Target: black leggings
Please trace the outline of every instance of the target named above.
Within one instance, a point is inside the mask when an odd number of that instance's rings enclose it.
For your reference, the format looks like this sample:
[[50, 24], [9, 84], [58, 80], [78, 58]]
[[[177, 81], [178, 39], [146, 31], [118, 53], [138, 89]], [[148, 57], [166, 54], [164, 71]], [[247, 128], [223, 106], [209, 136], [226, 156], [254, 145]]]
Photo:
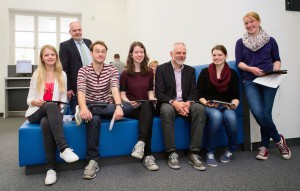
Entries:
[[133, 109], [131, 113], [125, 116], [126, 117], [137, 119], [138, 119], [139, 123], [139, 134], [138, 139], [139, 141], [143, 141], [145, 144], [144, 152], [144, 156], [148, 156], [152, 154], [151, 149], [152, 129], [153, 120], [154, 110], [155, 110], [153, 104], [150, 102], [142, 102], [141, 106], [137, 108]]
[[60, 112], [56, 103], [48, 102], [46, 102], [43, 106], [38, 109], [35, 113], [28, 117], [28, 121], [33, 124], [40, 124], [43, 134], [43, 138], [44, 146], [46, 154], [46, 168], [47, 170], [52, 169], [54, 169], [54, 167], [56, 156], [56, 149], [57, 145], [58, 147], [61, 152], [66, 148], [68, 148], [68, 146], [65, 139], [63, 129], [63, 123], [62, 118]]

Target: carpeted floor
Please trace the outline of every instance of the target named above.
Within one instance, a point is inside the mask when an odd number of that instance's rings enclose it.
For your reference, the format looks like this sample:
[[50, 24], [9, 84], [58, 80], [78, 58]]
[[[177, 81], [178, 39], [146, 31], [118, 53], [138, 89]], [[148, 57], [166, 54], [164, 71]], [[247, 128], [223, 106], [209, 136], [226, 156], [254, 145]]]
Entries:
[[291, 147], [292, 153], [292, 160], [283, 160], [280, 156], [277, 148], [270, 149], [270, 158], [266, 161], [259, 161], [255, 159], [256, 151], [252, 152], [247, 152], [239, 151], [234, 154], [234, 160], [227, 164], [219, 164], [218, 168], [208, 167], [206, 171], [202, 172], [195, 170], [187, 161], [186, 157], [180, 158], [181, 166], [181, 170], [173, 170], [168, 167], [166, 160], [157, 160], [160, 170], [156, 172], [151, 172], [145, 169], [142, 163], [134, 163], [101, 167], [95, 179], [91, 180], [84, 180], [81, 178], [83, 169], [58, 172], [58, 180], [56, 184], [49, 186], [44, 185], [45, 174], [25, 175], [24, 168], [18, 167], [18, 128], [26, 119], [18, 117], [4, 119], [0, 118], [0, 190], [20, 190], [24, 191], [31, 190], [70, 190], [74, 191], [81, 190], [164, 190], [255, 190], [300, 190], [300, 145]]

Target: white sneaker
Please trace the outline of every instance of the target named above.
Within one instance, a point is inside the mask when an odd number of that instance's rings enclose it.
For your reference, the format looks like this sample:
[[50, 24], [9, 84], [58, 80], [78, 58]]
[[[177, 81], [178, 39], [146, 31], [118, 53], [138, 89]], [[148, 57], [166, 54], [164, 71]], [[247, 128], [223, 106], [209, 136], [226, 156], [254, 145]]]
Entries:
[[82, 124], [82, 119], [80, 115], [79, 105], [76, 106], [75, 119], [76, 125], [79, 126]]
[[80, 159], [79, 158], [73, 151], [73, 149], [67, 148], [61, 153], [60, 152], [60, 157], [66, 161], [66, 162], [71, 163], [76, 161]]
[[132, 154], [131, 154], [132, 156], [137, 158], [142, 159], [144, 155], [144, 149], [145, 143], [142, 141], [138, 141], [133, 150]]
[[157, 164], [155, 163], [155, 159], [151, 154], [150, 156], [146, 156], [143, 162], [144, 165], [148, 170], [153, 171], [159, 170], [159, 168]]
[[51, 185], [55, 183], [56, 183], [57, 179], [56, 173], [55, 171], [51, 169], [52, 170], [48, 170], [46, 176], [45, 181], [45, 185]]

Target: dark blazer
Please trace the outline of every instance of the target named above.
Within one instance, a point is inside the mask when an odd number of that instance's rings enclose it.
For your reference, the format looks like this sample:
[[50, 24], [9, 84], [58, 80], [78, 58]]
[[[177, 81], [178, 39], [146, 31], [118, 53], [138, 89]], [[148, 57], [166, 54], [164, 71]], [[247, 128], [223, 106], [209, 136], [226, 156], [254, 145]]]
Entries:
[[[155, 81], [155, 93], [156, 97], [160, 103], [169, 103], [170, 100], [175, 99], [177, 95], [176, 92], [176, 85], [174, 72], [173, 67], [171, 62], [171, 61], [158, 66], [156, 70]], [[184, 65], [184, 69], [183, 67], [181, 82], [182, 86], [182, 97], [183, 101], [194, 101], [198, 100], [198, 92], [196, 87], [195, 70], [192, 66]]]
[[[83, 65], [80, 54], [76, 45], [73, 39], [72, 38], [68, 40], [61, 43], [60, 44], [59, 55], [61, 63], [62, 63], [63, 69], [67, 75], [67, 91], [72, 90], [76, 95], [77, 91], [77, 77], [79, 69], [83, 66]], [[88, 47], [92, 44], [91, 40], [87, 39], [83, 39], [84, 42]]]

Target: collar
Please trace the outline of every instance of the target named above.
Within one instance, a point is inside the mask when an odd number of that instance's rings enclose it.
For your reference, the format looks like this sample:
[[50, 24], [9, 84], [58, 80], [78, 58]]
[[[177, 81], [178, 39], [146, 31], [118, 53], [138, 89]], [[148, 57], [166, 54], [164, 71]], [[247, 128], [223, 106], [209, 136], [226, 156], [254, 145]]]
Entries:
[[172, 67], [174, 71], [177, 70], [181, 70], [179, 71], [183, 70], [184, 66], [184, 65], [183, 63], [179, 69], [176, 69], [174, 65], [172, 59], [171, 61]]

